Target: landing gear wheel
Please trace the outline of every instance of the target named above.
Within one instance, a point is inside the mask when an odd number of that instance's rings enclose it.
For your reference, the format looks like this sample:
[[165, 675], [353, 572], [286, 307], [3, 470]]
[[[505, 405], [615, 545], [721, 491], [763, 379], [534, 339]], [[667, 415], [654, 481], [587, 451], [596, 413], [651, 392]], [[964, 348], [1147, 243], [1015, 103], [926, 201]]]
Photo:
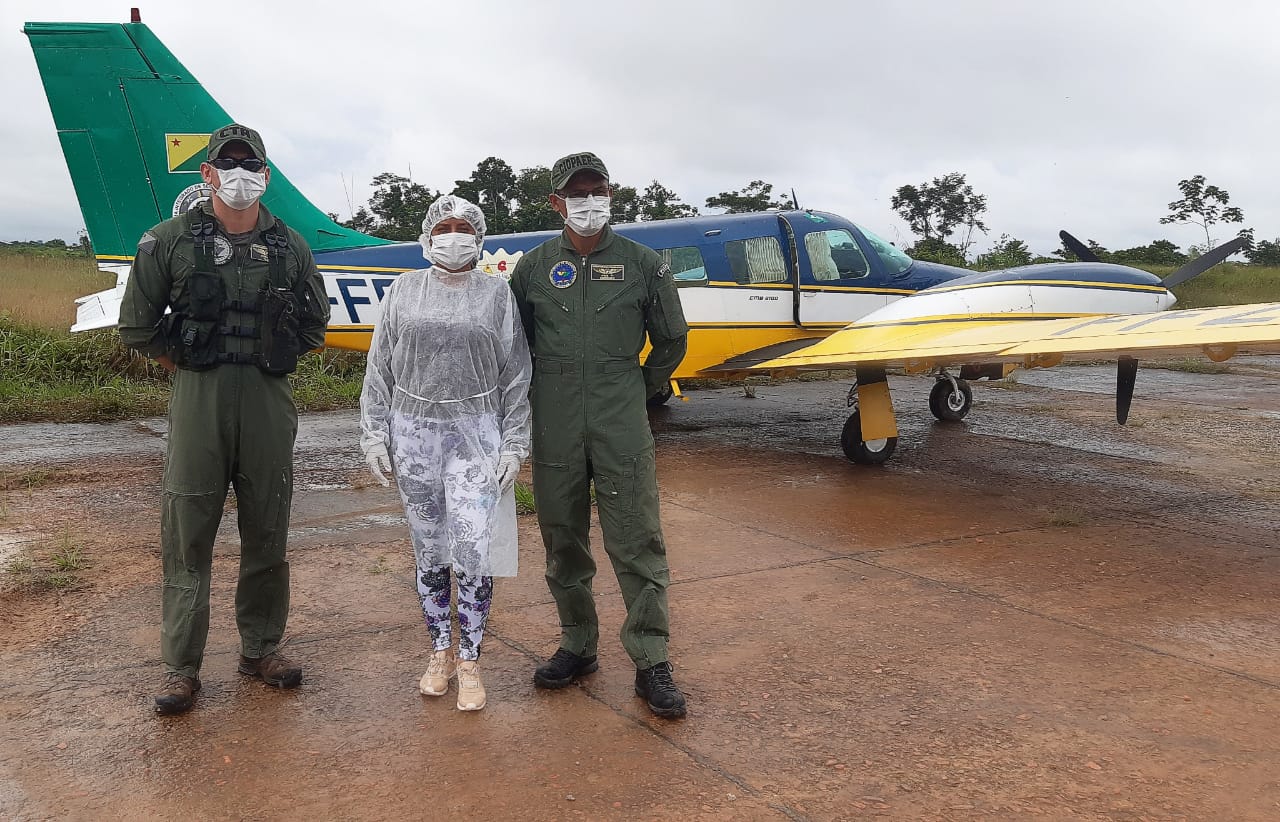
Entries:
[[861, 425], [859, 412], [854, 410], [844, 425], [840, 438], [842, 450], [848, 459], [858, 464], [878, 465], [888, 460], [896, 448], [898, 437], [893, 437], [866, 442], [861, 439]]
[[673, 390], [669, 382], [658, 393], [648, 398], [647, 403], [647, 407], [657, 407], [665, 405], [669, 401], [673, 395]]
[[958, 391], [953, 390], [951, 380], [943, 378], [938, 380], [930, 392], [929, 403], [930, 410], [938, 420], [955, 422], [963, 419], [970, 411], [972, 404], [972, 391], [967, 381], [960, 379], [955, 379], [955, 384]]

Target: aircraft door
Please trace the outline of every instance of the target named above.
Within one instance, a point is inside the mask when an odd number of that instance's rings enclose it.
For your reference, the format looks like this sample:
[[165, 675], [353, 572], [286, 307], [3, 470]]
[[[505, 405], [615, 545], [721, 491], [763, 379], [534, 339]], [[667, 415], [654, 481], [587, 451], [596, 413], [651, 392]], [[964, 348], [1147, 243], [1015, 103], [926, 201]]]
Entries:
[[719, 289], [723, 300], [724, 321], [733, 328], [733, 347], [739, 351], [749, 351], [776, 342], [780, 331], [795, 327], [794, 290], [795, 276], [793, 259], [785, 233], [775, 229], [758, 235], [723, 240], [722, 247], [732, 279], [730, 287]]
[[844, 228], [834, 227], [809, 231], [797, 236], [796, 243], [799, 260], [798, 305], [798, 323], [805, 326], [842, 326], [888, 304], [889, 296], [881, 286], [878, 273], [850, 231]]

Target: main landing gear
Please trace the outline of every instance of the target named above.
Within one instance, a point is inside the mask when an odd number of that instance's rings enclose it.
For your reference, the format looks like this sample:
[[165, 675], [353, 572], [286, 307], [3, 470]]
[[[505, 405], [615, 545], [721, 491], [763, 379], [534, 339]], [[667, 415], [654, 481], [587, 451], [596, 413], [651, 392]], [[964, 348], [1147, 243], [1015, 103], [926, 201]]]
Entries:
[[[864, 367], [857, 369], [857, 377], [848, 394], [847, 403], [852, 410], [842, 429], [840, 440], [842, 450], [848, 459], [858, 464], [879, 465], [887, 461], [895, 451], [898, 441], [897, 430], [884, 369]], [[950, 422], [961, 421], [972, 408], [972, 390], [965, 379], [955, 377], [942, 370], [937, 374], [937, 380], [930, 393], [929, 408], [937, 420]]]
[[881, 438], [868, 441], [861, 440], [861, 419], [858, 409], [855, 407], [843, 427], [840, 438], [841, 447], [847, 458], [855, 463], [873, 465], [882, 464], [890, 458], [896, 448], [898, 437]]
[[892, 456], [898, 441], [896, 425], [884, 369], [860, 368], [856, 372], [856, 380], [849, 390], [847, 402], [852, 411], [842, 429], [840, 440], [842, 449], [847, 458], [856, 463], [871, 465], [883, 464]]

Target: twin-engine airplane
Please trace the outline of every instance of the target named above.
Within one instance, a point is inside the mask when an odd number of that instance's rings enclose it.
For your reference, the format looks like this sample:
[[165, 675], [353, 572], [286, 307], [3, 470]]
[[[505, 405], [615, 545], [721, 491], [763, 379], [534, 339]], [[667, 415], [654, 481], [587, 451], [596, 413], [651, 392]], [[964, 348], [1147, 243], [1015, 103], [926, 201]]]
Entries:
[[[689, 351], [661, 402], [678, 392], [677, 379], [810, 369], [855, 368], [858, 376], [841, 442], [847, 455], [856, 462], [883, 463], [896, 446], [896, 429], [883, 369], [897, 363], [914, 372], [934, 371], [938, 378], [929, 403], [940, 420], [959, 420], [969, 412], [972, 394], [965, 379], [1002, 376], [1012, 368], [1054, 364], [1071, 355], [1121, 353], [1120, 397], [1126, 414], [1137, 365], [1130, 352], [1202, 349], [1212, 357], [1229, 356], [1239, 344], [1280, 348], [1280, 305], [1254, 306], [1160, 315], [1176, 301], [1168, 288], [1206, 269], [1237, 249], [1228, 244], [1161, 281], [1147, 271], [1096, 262], [1077, 241], [1073, 247], [1084, 262], [1031, 266], [981, 274], [914, 260], [868, 231], [832, 213], [795, 210], [618, 225], [617, 231], [660, 252], [673, 269], [690, 329]], [[138, 18], [129, 24], [29, 23], [23, 28], [31, 43], [99, 267], [117, 276], [116, 288], [79, 299], [75, 331], [114, 326], [137, 239], [156, 222], [180, 214], [211, 194], [197, 174], [211, 131], [233, 120]], [[366, 351], [386, 290], [400, 273], [425, 266], [418, 243], [393, 243], [340, 226], [305, 199], [276, 167], [263, 203], [309, 241], [326, 284], [332, 311], [327, 346]], [[486, 237], [480, 266], [493, 275], [507, 275], [522, 255], [555, 232]]]

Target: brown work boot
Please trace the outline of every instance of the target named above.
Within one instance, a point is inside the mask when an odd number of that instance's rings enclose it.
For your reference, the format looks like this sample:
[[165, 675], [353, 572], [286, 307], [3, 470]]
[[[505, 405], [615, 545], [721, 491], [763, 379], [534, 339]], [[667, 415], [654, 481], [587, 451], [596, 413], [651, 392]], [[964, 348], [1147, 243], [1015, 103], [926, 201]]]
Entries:
[[255, 660], [241, 655], [238, 670], [242, 674], [261, 678], [268, 684], [281, 688], [293, 688], [299, 686], [302, 680], [302, 668], [286, 658], [277, 651]]
[[156, 714], [169, 715], [184, 713], [192, 707], [195, 693], [199, 691], [201, 687], [200, 681], [173, 671], [166, 674], [163, 690], [154, 697]]

